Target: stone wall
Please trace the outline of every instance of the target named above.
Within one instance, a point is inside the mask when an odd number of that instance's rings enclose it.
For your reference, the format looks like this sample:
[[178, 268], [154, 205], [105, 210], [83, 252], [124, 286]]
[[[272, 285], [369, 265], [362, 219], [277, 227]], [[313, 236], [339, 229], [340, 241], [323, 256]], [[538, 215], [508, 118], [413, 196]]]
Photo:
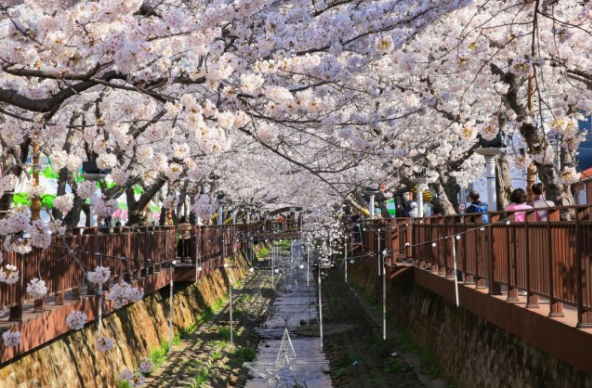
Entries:
[[[413, 271], [418, 269], [409, 269], [404, 275], [398, 276], [387, 285], [387, 311], [390, 322], [396, 327], [410, 335], [419, 346], [431, 352], [440, 366], [451, 378], [457, 388], [496, 388], [500, 387], [529, 388], [551, 387], [556, 388], [592, 388], [592, 377], [582, 372], [571, 365], [528, 343], [516, 336], [464, 309], [458, 308], [451, 302], [415, 284], [413, 280]], [[377, 275], [376, 261], [367, 262], [350, 266], [352, 278], [361, 287], [378, 298], [382, 297], [382, 279]]]
[[[112, 388], [117, 387], [119, 372], [126, 367], [134, 369], [141, 357], [148, 356], [151, 350], [169, 339], [168, 323], [169, 319], [168, 287], [145, 297], [142, 301], [121, 309], [103, 318], [103, 335], [115, 339], [116, 345], [109, 352], [103, 353], [97, 350], [95, 343], [98, 336], [98, 322], [88, 323], [82, 330], [75, 332], [71, 331], [42, 347], [38, 348], [0, 368], [0, 388], [31, 388], [35, 387], [68, 388]], [[206, 277], [202, 277], [198, 283], [175, 285], [173, 301], [173, 324], [176, 334], [181, 329], [197, 323], [199, 315], [205, 308], [227, 294], [226, 277], [223, 271], [231, 271], [231, 277], [235, 281], [244, 277], [247, 272], [246, 258], [249, 252], [243, 252], [238, 259], [241, 264], [239, 269], [221, 269], [210, 272]]]

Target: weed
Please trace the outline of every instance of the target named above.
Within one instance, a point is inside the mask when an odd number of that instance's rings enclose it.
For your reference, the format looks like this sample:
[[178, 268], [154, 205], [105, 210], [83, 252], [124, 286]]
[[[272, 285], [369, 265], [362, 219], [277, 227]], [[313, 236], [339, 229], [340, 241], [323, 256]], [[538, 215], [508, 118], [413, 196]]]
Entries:
[[190, 386], [190, 388], [202, 388], [204, 385], [208, 380], [210, 376], [210, 372], [205, 368], [204, 368], [199, 371], [199, 372], [197, 376], [195, 376]]
[[380, 386], [384, 384], [384, 381], [382, 377], [380, 376], [373, 376], [371, 380], [372, 385], [375, 386]]
[[336, 307], [338, 306], [340, 302], [338, 297], [334, 296], [332, 296], [330, 300], [330, 304], [332, 307]]
[[217, 350], [211, 354], [211, 357], [212, 361], [216, 361], [222, 358], [222, 350]]
[[234, 353], [234, 356], [238, 358], [242, 361], [245, 362], [250, 362], [254, 361], [256, 357], [256, 353], [255, 349], [248, 347], [238, 347]]
[[[178, 334], [174, 336], [172, 340], [172, 344], [176, 346], [180, 344], [181, 340], [181, 334]], [[168, 342], [167, 345], [168, 347]]]
[[219, 333], [225, 341], [230, 341], [230, 329], [225, 327], [221, 327], [219, 330]]
[[132, 388], [132, 387], [131, 383], [127, 380], [122, 380], [118, 382], [117, 388]]
[[335, 372], [335, 376], [337, 377], [341, 377], [345, 376], [349, 374], [349, 370], [346, 368], [343, 367], [338, 369]]
[[338, 365], [339, 365], [342, 367], [348, 367], [348, 366], [353, 364], [357, 359], [358, 358], [354, 355], [349, 354], [345, 354], [343, 355], [342, 355], [341, 359]]
[[387, 373], [399, 373], [408, 371], [410, 368], [409, 364], [404, 361], [400, 359], [395, 359], [385, 365], [384, 370]]
[[214, 312], [212, 308], [208, 306], [202, 311], [198, 317], [197, 322], [197, 326], [199, 326], [209, 321], [213, 318], [214, 314]]
[[213, 341], [212, 344], [216, 347], [223, 350], [224, 348], [225, 350], [228, 346], [228, 342], [224, 340], [220, 341]]
[[221, 297], [217, 299], [216, 299], [213, 304], [212, 303], [211, 309], [213, 312], [221, 310], [225, 305], [227, 301], [227, 298], [225, 297]]

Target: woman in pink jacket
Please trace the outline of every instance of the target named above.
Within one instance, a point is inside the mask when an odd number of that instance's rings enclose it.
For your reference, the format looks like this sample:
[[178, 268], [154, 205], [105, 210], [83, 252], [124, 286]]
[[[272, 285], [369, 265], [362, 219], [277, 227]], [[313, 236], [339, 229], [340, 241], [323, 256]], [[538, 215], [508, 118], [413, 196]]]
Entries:
[[[533, 207], [526, 204], [527, 199], [527, 195], [524, 189], [520, 188], [516, 188], [511, 194], [510, 199], [513, 203], [506, 208], [506, 210], [511, 211], [529, 209]], [[526, 212], [514, 212], [514, 222], [524, 222], [526, 219]]]

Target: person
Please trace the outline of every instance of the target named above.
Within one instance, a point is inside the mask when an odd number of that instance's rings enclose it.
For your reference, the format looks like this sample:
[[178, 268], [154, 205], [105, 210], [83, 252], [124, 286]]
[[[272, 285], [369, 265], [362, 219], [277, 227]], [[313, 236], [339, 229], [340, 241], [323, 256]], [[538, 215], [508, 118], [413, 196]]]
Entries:
[[[471, 205], [468, 206], [465, 211], [466, 214], [475, 213], [488, 213], [488, 205], [480, 201], [480, 193], [476, 190], [471, 190], [468, 195], [471, 202]], [[482, 215], [482, 223], [488, 223], [488, 215]], [[475, 221], [475, 217], [471, 217], [471, 221], [473, 222]]]
[[[510, 199], [513, 203], [505, 209], [511, 211], [519, 210], [532, 209], [532, 207], [526, 204], [527, 196], [525, 190], [521, 188], [518, 188], [511, 192]], [[526, 212], [514, 212], [514, 222], [524, 222], [526, 219]]]
[[418, 206], [416, 202], [414, 201], [410, 201], [408, 205], [408, 213], [409, 217], [418, 217], [419, 215]]
[[[546, 199], [544, 195], [545, 191], [544, 187], [542, 183], [537, 183], [532, 186], [533, 200], [530, 204], [533, 208], [547, 208], [556, 206], [554, 202]], [[535, 212], [535, 217], [536, 221], [547, 221], [548, 210], [543, 210]]]
[[179, 238], [178, 243], [178, 257], [182, 258], [182, 259], [191, 257], [190, 250], [191, 226], [187, 221], [187, 217], [183, 216], [179, 219], [179, 223], [177, 226], [176, 230], [178, 238]]
[[353, 242], [356, 243], [361, 243], [361, 227], [360, 222], [361, 218], [360, 214], [356, 212], [352, 215], [351, 220], [353, 224], [352, 228], [353, 236]]
[[278, 217], [278, 227], [277, 232], [282, 232], [283, 228], [284, 220], [285, 220], [283, 215], [281, 214], [279, 214]]
[[119, 221], [117, 221], [115, 225], [115, 227], [119, 228], [122, 227], [122, 223]]

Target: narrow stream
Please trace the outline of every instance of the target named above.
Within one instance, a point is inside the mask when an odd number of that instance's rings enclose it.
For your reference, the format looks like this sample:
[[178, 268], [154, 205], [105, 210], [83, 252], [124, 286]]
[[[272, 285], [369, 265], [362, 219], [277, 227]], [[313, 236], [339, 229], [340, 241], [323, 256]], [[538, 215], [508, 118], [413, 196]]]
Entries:
[[250, 366], [252, 378], [247, 381], [246, 388], [278, 387], [289, 388], [332, 388], [329, 372], [329, 363], [322, 349], [320, 337], [303, 337], [295, 334], [294, 330], [302, 324], [316, 323], [318, 319], [318, 298], [316, 280], [310, 271], [307, 283], [307, 264], [299, 245], [294, 245], [292, 252], [279, 250], [275, 252], [272, 266], [274, 270], [274, 285], [278, 296], [270, 310], [266, 322], [257, 330], [262, 338], [258, 347], [257, 358]]

